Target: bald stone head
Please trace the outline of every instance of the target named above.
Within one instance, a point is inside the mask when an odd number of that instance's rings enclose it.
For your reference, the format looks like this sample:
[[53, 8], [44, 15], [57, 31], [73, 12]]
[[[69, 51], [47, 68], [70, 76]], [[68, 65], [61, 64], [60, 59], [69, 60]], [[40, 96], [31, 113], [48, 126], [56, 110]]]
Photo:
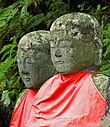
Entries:
[[18, 46], [17, 55], [17, 59], [19, 71], [21, 77], [26, 87], [29, 89], [37, 90], [38, 89], [42, 86], [45, 81], [55, 74], [55, 69], [52, 63], [51, 59], [49, 46], [50, 40], [50, 35], [49, 31], [40, 30], [38, 31], [31, 32], [23, 36], [20, 40]]
[[55, 67], [58, 72], [63, 74], [66, 75], [83, 71], [93, 68], [94, 69], [98, 69], [101, 63], [102, 45], [102, 35], [100, 27], [98, 22], [94, 17], [84, 13], [69, 13], [71, 14], [66, 14], [56, 19], [51, 26], [50, 30], [52, 39], [50, 43], [51, 47], [51, 55], [53, 63]]

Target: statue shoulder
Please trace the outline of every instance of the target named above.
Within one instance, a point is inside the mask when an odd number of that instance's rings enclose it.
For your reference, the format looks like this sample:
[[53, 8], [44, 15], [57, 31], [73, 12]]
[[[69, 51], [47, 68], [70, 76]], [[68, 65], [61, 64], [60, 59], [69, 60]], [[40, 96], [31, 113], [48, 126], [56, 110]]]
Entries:
[[103, 74], [96, 73], [95, 75], [93, 72], [92, 77], [93, 81], [96, 86], [104, 98], [106, 98], [106, 90], [108, 82], [108, 76], [107, 76]]
[[29, 89], [25, 89], [20, 93], [15, 105], [14, 110], [16, 108], [24, 96], [28, 90]]
[[104, 116], [101, 122], [101, 123], [100, 127], [110, 127], [110, 114], [106, 114], [108, 115]]

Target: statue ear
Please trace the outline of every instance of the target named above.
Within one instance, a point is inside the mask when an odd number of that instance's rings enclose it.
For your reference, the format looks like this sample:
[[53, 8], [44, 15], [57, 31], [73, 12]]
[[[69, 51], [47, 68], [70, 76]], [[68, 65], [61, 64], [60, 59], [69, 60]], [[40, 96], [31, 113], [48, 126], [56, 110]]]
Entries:
[[102, 45], [99, 44], [97, 39], [95, 39], [95, 41], [93, 43], [94, 51], [93, 49], [94, 55], [93, 57], [94, 61], [94, 65], [95, 69], [99, 69], [101, 64], [101, 60], [102, 50]]
[[100, 64], [100, 60], [98, 59], [100, 59], [98, 55], [96, 54], [94, 57], [94, 61], [93, 66], [94, 70], [100, 70], [100, 66], [102, 66]]

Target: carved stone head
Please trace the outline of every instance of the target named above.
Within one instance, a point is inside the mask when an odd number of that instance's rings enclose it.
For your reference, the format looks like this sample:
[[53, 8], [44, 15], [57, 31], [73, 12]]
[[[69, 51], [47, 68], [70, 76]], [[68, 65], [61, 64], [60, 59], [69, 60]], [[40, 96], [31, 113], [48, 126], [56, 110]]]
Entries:
[[17, 59], [19, 71], [21, 77], [25, 85], [28, 89], [34, 89], [34, 90], [38, 89], [42, 86], [45, 81], [55, 74], [55, 69], [52, 63], [51, 58], [49, 46], [50, 40], [50, 35], [49, 31], [40, 30], [38, 31], [31, 32], [23, 36], [20, 40], [18, 46], [17, 55]]
[[51, 49], [51, 55], [53, 63], [55, 67], [58, 72], [63, 74], [66, 75], [79, 72], [82, 71], [93, 68], [94, 69], [98, 69], [98, 66], [99, 68], [101, 62], [102, 46], [102, 36], [99, 24], [97, 20], [93, 17], [87, 14], [83, 13], [69, 13], [71, 14], [66, 14], [56, 19], [53, 23], [50, 29], [51, 35], [52, 40], [50, 41]]

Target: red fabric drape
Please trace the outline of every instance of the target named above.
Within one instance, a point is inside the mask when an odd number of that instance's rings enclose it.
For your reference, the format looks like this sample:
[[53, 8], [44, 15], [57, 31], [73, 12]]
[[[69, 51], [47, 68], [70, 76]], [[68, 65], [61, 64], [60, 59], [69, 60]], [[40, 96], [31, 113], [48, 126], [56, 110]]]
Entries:
[[34, 100], [34, 96], [36, 95], [38, 91], [30, 90], [28, 90], [26, 94], [25, 94], [23, 98], [15, 110], [12, 116], [11, 123], [10, 122], [10, 127], [25, 127], [26, 124], [28, 120], [30, 113], [31, 108]]
[[58, 74], [49, 79], [40, 89], [35, 97], [35, 99], [28, 122], [26, 127], [99, 127], [100, 125], [101, 120], [105, 112], [106, 102], [94, 84], [91, 77], [91, 72], [79, 72], [81, 73], [74, 74], [67, 76], [63, 76], [62, 74]]

